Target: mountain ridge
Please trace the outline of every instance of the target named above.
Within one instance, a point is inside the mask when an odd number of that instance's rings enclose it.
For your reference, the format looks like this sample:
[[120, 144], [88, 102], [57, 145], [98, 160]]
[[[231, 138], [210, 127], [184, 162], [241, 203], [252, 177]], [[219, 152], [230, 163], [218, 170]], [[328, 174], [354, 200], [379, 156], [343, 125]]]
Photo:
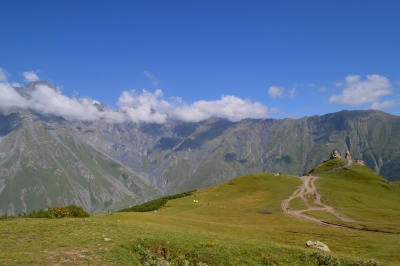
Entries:
[[[105, 117], [90, 121], [65, 119], [64, 117], [23, 108], [13, 108], [0, 111], [0, 190], [1, 210], [14, 212], [12, 205], [19, 204], [19, 212], [31, 211], [24, 207], [24, 185], [14, 185], [16, 176], [34, 186], [42, 187], [41, 182], [53, 182], [45, 192], [35, 192], [42, 203], [34, 208], [44, 207], [50, 204], [75, 203], [92, 212], [98, 212], [120, 203], [124, 207], [165, 194], [177, 193], [223, 183], [246, 174], [260, 172], [276, 172], [297, 175], [307, 172], [322, 163], [334, 149], [344, 152], [349, 149], [354, 159], [362, 159], [367, 166], [391, 181], [400, 180], [400, 117], [375, 110], [349, 111], [345, 110], [331, 114], [309, 116], [297, 119], [245, 119], [238, 121], [230, 121], [225, 118], [213, 117], [197, 122], [186, 122], [168, 119], [164, 124], [112, 121]], [[77, 196], [76, 188], [70, 184], [66, 196], [50, 196], [52, 189], [64, 193], [55, 179], [68, 181], [70, 172], [86, 196]], [[23, 97], [29, 97], [29, 91], [37, 85], [50, 86], [43, 82], [35, 82], [19, 90]], [[109, 107], [96, 102], [92, 102], [98, 112], [113, 112]], [[32, 173], [35, 178], [28, 179]], [[9, 190], [13, 185], [14, 191]]]
[[4, 121], [9, 122], [11, 115], [16, 126], [10, 128], [2, 133], [0, 143], [0, 176], [0, 212], [9, 214], [26, 213], [53, 205], [63, 205], [74, 204], [82, 206], [87, 210], [93, 213], [104, 211], [108, 208], [118, 208], [122, 206], [127, 206], [150, 199], [156, 195], [162, 194], [141, 176], [90, 146], [75, 133], [75, 128], [68, 121], [61, 117], [42, 116], [27, 110], [19, 110], [18, 112], [7, 115], [2, 114]]
[[[395, 133], [388, 134], [388, 132], [399, 132], [400, 118], [378, 111], [367, 111], [345, 111], [319, 116], [314, 116], [297, 119], [247, 119], [237, 122], [233, 122], [220, 118], [212, 118], [195, 123], [187, 123], [174, 121], [169, 124], [149, 124], [141, 125], [132, 123], [120, 124], [108, 124], [104, 121], [85, 123], [78, 121], [74, 124], [79, 126], [82, 132], [92, 144], [115, 158], [138, 170], [150, 173], [155, 172], [154, 176], [148, 175], [149, 180], [153, 178], [153, 183], [163, 186], [162, 181], [157, 182], [154, 178], [161, 175], [165, 176], [164, 184], [168, 178], [165, 161], [171, 162], [171, 168], [175, 163], [183, 166], [190, 156], [196, 158], [190, 165], [186, 165], [188, 175], [186, 175], [187, 181], [197, 171], [212, 163], [207, 157], [216, 157], [223, 165], [231, 163], [226, 169], [239, 175], [252, 172], [283, 172], [293, 174], [303, 173], [313, 168], [323, 161], [335, 147], [341, 151], [351, 150], [353, 157], [357, 159], [364, 159], [367, 165], [379, 173], [381, 169], [386, 170], [385, 164], [399, 157], [399, 150], [392, 144], [400, 141]], [[397, 177], [389, 172], [388, 178], [395, 181]], [[142, 164], [154, 165], [150, 169]], [[384, 142], [384, 150], [378, 146]], [[101, 133], [96, 128], [103, 128]], [[118, 138], [112, 139], [113, 133]], [[163, 163], [159, 163], [160, 155]], [[177, 160], [171, 160], [174, 155]], [[192, 185], [187, 189], [194, 189]], [[139, 143], [139, 147], [134, 146]]]

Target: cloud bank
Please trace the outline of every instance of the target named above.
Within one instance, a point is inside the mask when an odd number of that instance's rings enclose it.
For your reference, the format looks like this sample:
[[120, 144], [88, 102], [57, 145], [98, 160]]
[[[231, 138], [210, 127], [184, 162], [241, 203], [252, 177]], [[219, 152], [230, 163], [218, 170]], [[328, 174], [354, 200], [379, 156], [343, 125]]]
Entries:
[[[232, 95], [222, 95], [220, 100], [210, 101], [198, 101], [191, 104], [186, 103], [179, 98], [173, 98], [167, 101], [163, 97], [163, 92], [158, 89], [153, 93], [143, 89], [140, 93], [134, 90], [122, 92], [117, 103], [119, 110], [113, 110], [109, 108], [99, 108], [99, 103], [91, 98], [83, 98], [69, 97], [62, 94], [61, 90], [51, 87], [51, 85], [41, 82], [36, 82], [27, 87], [15, 89], [12, 85], [7, 82], [7, 76], [5, 71], [1, 69], [0, 74], [0, 109], [8, 109], [17, 107], [24, 108], [29, 108], [43, 114], [55, 115], [62, 116], [67, 119], [72, 120], [76, 119], [90, 121], [101, 119], [106, 119], [110, 121], [117, 122], [130, 121], [135, 122], [158, 123], [164, 123], [169, 119], [174, 119], [195, 122], [206, 119], [212, 116], [224, 117], [233, 120], [239, 120], [245, 118], [265, 118], [268, 113], [268, 108], [259, 102], [253, 102], [249, 99], [242, 99]], [[35, 72], [24, 72], [23, 75], [26, 81], [38, 81], [39, 79]]]
[[8, 80], [7, 79], [9, 75], [4, 69], [0, 68], [0, 82], [4, 82]]
[[23, 72], [23, 76], [24, 76], [26, 82], [35, 82], [39, 80], [39, 77], [35, 74], [39, 72], [40, 71], [29, 71], [27, 72]]
[[381, 97], [393, 94], [393, 89], [391, 84], [389, 80], [385, 77], [379, 75], [373, 74], [375, 75], [368, 75], [366, 80], [361, 80], [361, 77], [358, 75], [350, 75], [345, 78], [345, 84], [343, 84], [344, 87], [341, 94], [334, 95], [329, 98], [329, 103], [339, 103], [345, 105], [351, 106], [355, 106], [364, 104], [371, 103], [371, 109], [381, 109], [389, 107], [392, 107], [396, 105], [395, 101], [386, 101], [380, 102]]

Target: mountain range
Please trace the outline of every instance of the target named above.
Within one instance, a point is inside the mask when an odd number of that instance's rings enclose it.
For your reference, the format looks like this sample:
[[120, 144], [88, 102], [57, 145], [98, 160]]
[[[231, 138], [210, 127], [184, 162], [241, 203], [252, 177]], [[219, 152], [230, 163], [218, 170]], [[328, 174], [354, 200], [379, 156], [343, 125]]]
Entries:
[[[366, 165], [390, 181], [400, 180], [400, 117], [375, 110], [345, 111], [319, 116], [304, 117], [299, 119], [246, 119], [235, 122], [222, 118], [214, 117], [198, 122], [185, 122], [171, 119], [162, 124], [153, 123], [115, 122], [103, 118], [91, 121], [77, 120], [69, 121], [62, 117], [50, 114], [45, 115], [30, 109], [12, 108], [7, 110], [0, 110], [0, 214], [11, 214], [26, 213], [53, 205], [78, 204], [92, 213], [134, 205], [160, 196], [219, 184], [245, 174], [259, 172], [275, 172], [298, 175], [309, 171], [328, 159], [334, 148], [343, 155], [349, 149], [353, 158], [363, 160]], [[29, 97], [29, 90], [34, 88], [35, 84], [14, 89], [22, 96]], [[94, 103], [99, 112], [109, 111], [107, 106]]]

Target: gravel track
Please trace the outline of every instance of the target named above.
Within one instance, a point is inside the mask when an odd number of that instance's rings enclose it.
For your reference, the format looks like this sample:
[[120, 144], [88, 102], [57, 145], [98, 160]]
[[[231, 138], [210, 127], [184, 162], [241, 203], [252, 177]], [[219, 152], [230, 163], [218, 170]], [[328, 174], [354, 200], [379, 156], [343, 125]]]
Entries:
[[[363, 221], [358, 221], [337, 213], [334, 208], [323, 203], [321, 199], [321, 196], [318, 192], [315, 185], [315, 181], [320, 177], [308, 175], [299, 177], [303, 182], [298, 188], [289, 198], [282, 201], [281, 205], [283, 210], [287, 212], [290, 215], [300, 218], [306, 219], [322, 224], [334, 227], [348, 228], [343, 226], [327, 223], [319, 219], [305, 215], [304, 212], [314, 210], [325, 211], [333, 215], [342, 221], [347, 222], [361, 222]], [[306, 207], [306, 209], [300, 210], [292, 210], [290, 206], [290, 201], [296, 198], [301, 198], [301, 199]], [[313, 201], [311, 205], [309, 202], [309, 200]]]

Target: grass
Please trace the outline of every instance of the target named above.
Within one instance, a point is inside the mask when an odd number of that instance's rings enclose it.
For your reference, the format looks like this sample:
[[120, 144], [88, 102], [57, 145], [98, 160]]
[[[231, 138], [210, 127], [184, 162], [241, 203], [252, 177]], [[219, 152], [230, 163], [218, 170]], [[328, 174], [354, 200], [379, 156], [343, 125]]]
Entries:
[[293, 210], [303, 210], [308, 208], [304, 205], [304, 204], [301, 198], [297, 197], [290, 201], [290, 208]]
[[310, 171], [310, 174], [316, 175], [324, 172], [327, 171], [341, 167], [346, 166], [348, 162], [348, 160], [335, 158], [337, 159], [333, 159], [329, 160], [315, 168]]
[[[263, 173], [244, 176], [223, 184], [196, 191], [192, 195], [168, 201], [157, 213], [151, 212], [142, 213], [120, 212], [109, 215], [102, 214], [82, 219], [77, 218], [55, 219], [37, 219], [21, 218], [0, 220], [0, 265], [140, 265], [140, 263], [165, 260], [174, 265], [183, 265], [187, 262], [194, 265], [318, 265], [318, 260], [329, 255], [311, 255], [316, 251], [305, 248], [305, 242], [309, 240], [325, 242], [329, 247], [333, 257], [341, 261], [343, 266], [356, 261], [374, 259], [381, 265], [396, 265], [400, 259], [398, 252], [399, 234], [387, 234], [327, 227], [305, 220], [294, 218], [281, 210], [280, 202], [290, 196], [302, 182], [297, 177], [281, 175], [277, 177]], [[316, 183], [327, 189], [331, 177], [323, 177]], [[326, 214], [311, 212], [312, 216], [322, 216]], [[390, 211], [384, 207], [383, 212]], [[362, 185], [365, 180], [356, 184]], [[395, 218], [392, 222], [400, 222]]]
[[322, 178], [316, 182], [319, 192], [323, 195], [322, 200], [327, 204], [334, 207], [340, 212], [353, 218], [354, 219], [366, 221], [396, 222], [400, 222], [400, 206], [398, 203], [400, 199], [400, 188], [379, 176], [370, 169], [364, 166], [353, 164], [351, 168], [347, 170], [343, 170], [336, 172], [325, 173], [321, 174]]

